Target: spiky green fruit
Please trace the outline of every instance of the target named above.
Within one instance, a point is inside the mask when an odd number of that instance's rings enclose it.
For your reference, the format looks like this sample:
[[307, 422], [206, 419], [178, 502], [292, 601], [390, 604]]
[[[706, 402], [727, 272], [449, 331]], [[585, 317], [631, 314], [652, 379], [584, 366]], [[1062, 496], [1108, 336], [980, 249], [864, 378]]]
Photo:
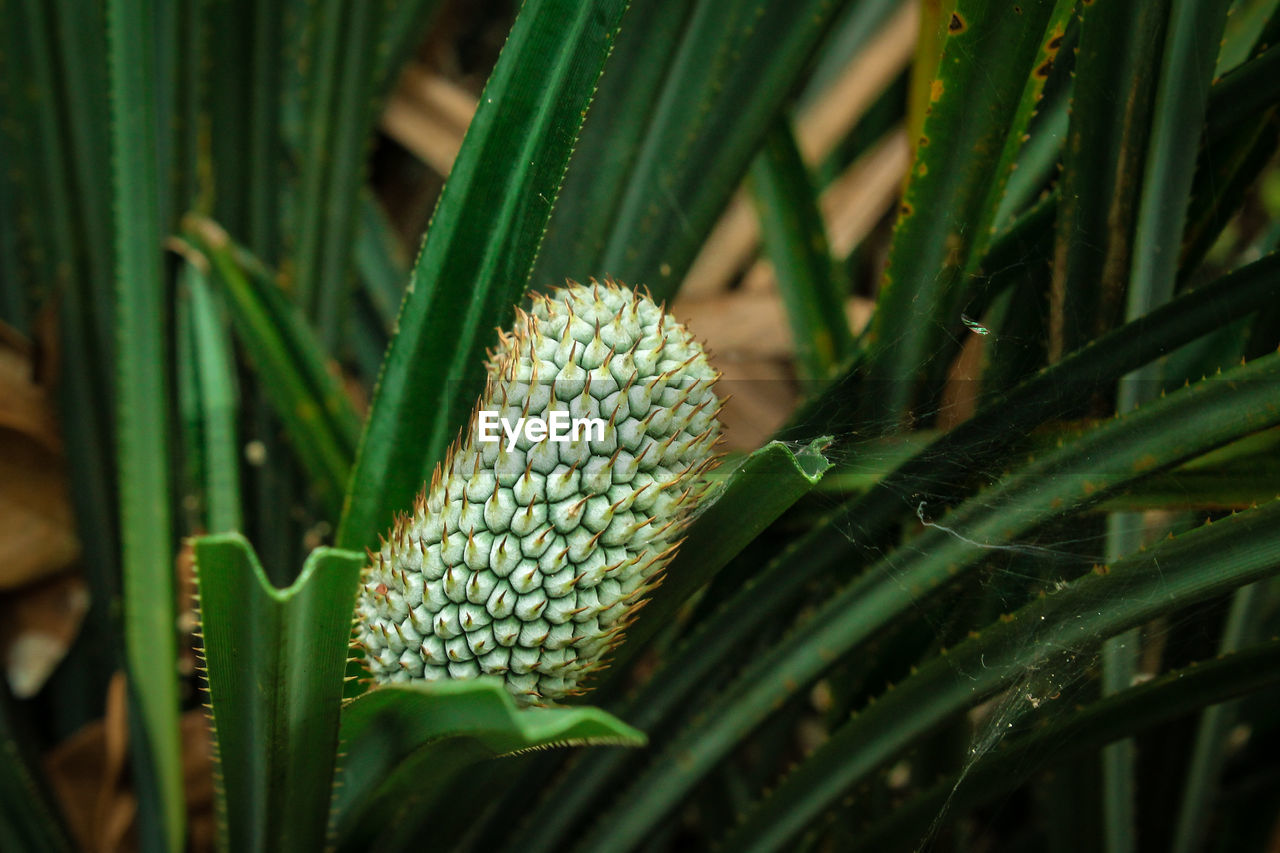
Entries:
[[[599, 668], [673, 556], [683, 532], [707, 486], [704, 474], [715, 464], [719, 406], [713, 387], [718, 375], [693, 337], [646, 296], [611, 282], [569, 286], [538, 298], [491, 354], [485, 391], [462, 434], [409, 514], [401, 516], [369, 567], [357, 606], [356, 637], [376, 682], [502, 676], [509, 691], [522, 703], [550, 702], [580, 692], [585, 677]], [[499, 429], [498, 442], [482, 440], [483, 411], [515, 426], [519, 418], [551, 425], [596, 417], [605, 425], [558, 442], [525, 431], [515, 438]]]

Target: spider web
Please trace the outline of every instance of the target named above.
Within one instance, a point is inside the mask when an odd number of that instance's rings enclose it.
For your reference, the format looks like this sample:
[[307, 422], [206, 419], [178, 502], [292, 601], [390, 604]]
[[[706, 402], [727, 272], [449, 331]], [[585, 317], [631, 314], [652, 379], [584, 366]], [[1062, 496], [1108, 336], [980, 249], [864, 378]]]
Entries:
[[[928, 532], [941, 533], [982, 551], [981, 559], [960, 581], [943, 590], [920, 594], [914, 602], [917, 615], [927, 622], [941, 647], [954, 640], [954, 626], [938, 616], [939, 609], [981, 614], [996, 605], [999, 613], [1010, 613], [1040, 595], [1055, 596], [1098, 566], [1108, 563], [1109, 539], [1105, 511], [1095, 508], [1045, 522], [1008, 541], [989, 541], [950, 520], [948, 503], [938, 496], [955, 494], [957, 478], [952, 471], [934, 482], [916, 480], [913, 488], [893, 491], [891, 499], [899, 503], [904, 528], [891, 546], [876, 546], [873, 533], [845, 514], [839, 523], [840, 534], [859, 549], [872, 549], [872, 560], [892, 565], [895, 558], [918, 551]], [[1047, 633], [1031, 629], [1026, 641], [1035, 647], [1031, 666], [1002, 666], [998, 680], [1006, 686], [972, 706], [967, 713], [968, 746], [957, 758], [955, 782], [948, 799], [922, 834], [918, 849], [928, 849], [946, 824], [952, 799], [965, 783], [971, 771], [1007, 739], [1097, 696], [1096, 680], [1101, 664], [1100, 647], [1109, 637], [1099, 635], [1065, 647]], [[907, 457], [901, 445], [911, 437], [844, 433], [823, 453], [835, 465], [826, 476], [838, 484], [835, 490], [820, 486], [808, 501], [823, 510], [834, 510], [848, 494], [838, 491], [841, 478], [878, 484]], [[964, 501], [989, 506], [986, 495], [1026, 458], [1026, 440], [1001, 455], [997, 465], [981, 460], [963, 468], [960, 478], [969, 482]], [[1129, 541], [1151, 542], [1194, 522], [1192, 512], [1154, 511], [1122, 515], [1135, 528]], [[1026, 351], [1041, 347], [1037, 341], [999, 333], [966, 313], [945, 334], [974, 337], [982, 348]], [[1148, 653], [1134, 682], [1153, 677], [1160, 666], [1158, 649], [1186, 617], [1144, 626], [1138, 648]], [[967, 403], [944, 402], [930, 410], [915, 413], [917, 422], [960, 421], [991, 397], [979, 388]], [[1061, 410], [1047, 422], [1079, 420], [1079, 395], [1064, 394]], [[891, 765], [891, 778], [900, 784], [911, 776], [911, 759], [902, 758]], [[976, 675], [949, 657], [959, 677], [976, 680]], [[787, 445], [798, 454], [808, 442], [790, 440]], [[992, 436], [992, 442], [1005, 443], [1007, 436]], [[979, 629], [989, 622], [981, 621], [966, 627]]]

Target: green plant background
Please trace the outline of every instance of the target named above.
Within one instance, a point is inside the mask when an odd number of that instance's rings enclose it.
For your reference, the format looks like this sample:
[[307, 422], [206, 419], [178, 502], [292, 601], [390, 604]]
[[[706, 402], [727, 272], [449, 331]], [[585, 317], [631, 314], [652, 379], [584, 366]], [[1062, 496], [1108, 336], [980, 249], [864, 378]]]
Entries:
[[[413, 264], [404, 261], [384, 184], [370, 177], [379, 115], [403, 68], [461, 4], [434, 0], [0, 0], [0, 320], [30, 337], [56, 326], [57, 402], [92, 609], [70, 654], [34, 699], [0, 695], [0, 850], [71, 850], [77, 846], [40, 756], [101, 713], [111, 673], [127, 673], [136, 845], [151, 852], [188, 847], [180, 715], [207, 700], [216, 750], [217, 845], [223, 850], [919, 850], [1265, 850], [1280, 837], [1280, 712], [1280, 455], [1280, 327], [1279, 14], [1275, 0], [922, 0], [911, 68], [887, 76], [858, 121], [815, 160], [800, 119], [842, 73], [872, 54], [903, 6], [891, 0], [534, 0], [481, 10], [504, 34]], [[520, 710], [489, 681], [366, 690], [347, 656], [351, 609], [364, 552], [421, 487], [470, 410], [485, 354], [528, 290], [607, 274], [673, 300], [720, 217], [744, 186], [785, 314], [802, 402], [771, 442], [733, 455], [659, 591], [593, 692], [571, 706]], [[832, 185], [896, 133], [906, 133], [911, 158], [894, 212], [849, 250], [834, 248], [822, 207]], [[178, 614], [188, 606], [174, 567], [189, 542], [197, 565], [201, 677], [179, 676]], [[846, 322], [850, 298], [875, 304], [864, 330]]]

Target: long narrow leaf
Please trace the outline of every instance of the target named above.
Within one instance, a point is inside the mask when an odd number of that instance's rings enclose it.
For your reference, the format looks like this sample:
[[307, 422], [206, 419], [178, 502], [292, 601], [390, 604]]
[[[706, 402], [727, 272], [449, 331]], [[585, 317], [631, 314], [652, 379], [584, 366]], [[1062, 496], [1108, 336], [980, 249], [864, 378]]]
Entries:
[[1152, 118], [1151, 140], [1144, 163], [1142, 197], [1135, 226], [1135, 244], [1142, 248], [1133, 255], [1127, 311], [1130, 320], [1168, 301], [1174, 290], [1183, 230], [1217, 52], [1230, 3], [1226, 0], [1199, 2], [1192, 0], [1172, 0], [1167, 38]]
[[633, 170], [619, 191], [617, 213], [611, 218], [603, 252], [598, 258], [575, 258], [574, 274], [608, 274], [648, 286], [659, 300], [672, 297], [718, 216], [744, 176], [754, 156], [817, 47], [828, 24], [845, 6], [829, 0], [704, 0], [698, 4], [676, 52], [639, 149]]
[[[1230, 732], [1238, 717], [1238, 703], [1225, 703], [1205, 709], [1200, 719], [1187, 770], [1181, 805], [1178, 813], [1172, 848], [1176, 853], [1190, 853], [1202, 844], [1210, 818], [1214, 796], [1218, 793], [1221, 774], [1227, 757]], [[1252, 584], [1235, 591], [1218, 649], [1219, 659], [1250, 658], [1257, 649], [1239, 655], [1242, 648], [1256, 640], [1264, 614], [1265, 584]], [[1280, 678], [1280, 667], [1263, 665], [1261, 669]], [[1274, 641], [1260, 648], [1275, 650], [1280, 643]]]
[[162, 266], [163, 227], [157, 158], [160, 150], [156, 104], [153, 4], [147, 0], [108, 0], [112, 172], [116, 233], [118, 487], [121, 509], [125, 647], [139, 737], [133, 742], [144, 791], [154, 791], [157, 802], [145, 801], [141, 810], [144, 847], [159, 846], [172, 850], [182, 847], [185, 823], [177, 688], [174, 573], [169, 462], [166, 294]]
[[1213, 86], [1214, 99], [1222, 106], [1211, 115], [1206, 128], [1207, 137], [1211, 144], [1222, 140], [1239, 131], [1259, 115], [1280, 102], [1280, 45], [1267, 45], [1265, 49], [1215, 82]]
[[228, 235], [216, 223], [191, 215], [185, 221], [185, 231], [208, 259], [213, 277], [224, 294], [234, 325], [277, 411], [302, 462], [315, 479], [314, 487], [335, 517], [353, 458], [359, 430], [359, 419], [310, 328], [268, 274], [232, 244]]
[[[1028, 137], [1018, 154], [1015, 170], [1010, 174], [993, 221], [998, 236], [991, 239], [992, 244], [1001, 238], [1004, 230], [1024, 211], [1031, 209], [1040, 193], [1058, 177], [1059, 162], [1069, 127], [1069, 99], [1064, 87], [1059, 87], [1051, 93], [1047, 91], [1027, 129]], [[1074, 53], [1075, 45], [1070, 41], [1079, 34], [1068, 30], [1059, 49], [1059, 56]]]
[[[329, 194], [334, 172], [345, 173], [357, 164], [337, 161], [335, 138], [345, 130], [358, 133], [364, 128], [345, 128], [337, 123], [344, 104], [351, 99], [346, 76], [348, 53], [355, 67], [364, 67], [373, 47], [371, 16], [377, 3], [352, 4], [337, 0], [320, 0], [297, 8], [304, 18], [300, 21], [302, 134], [296, 150], [300, 161], [290, 233], [298, 242], [293, 254], [295, 283], [294, 289], [309, 320], [320, 325], [319, 338], [330, 348], [336, 343], [335, 316], [319, 317], [323, 289], [342, 286], [346, 270], [327, 270], [323, 263], [329, 237], [338, 237], [351, 220], [351, 204], [330, 206], [339, 196]], [[349, 45], [344, 39], [348, 25], [355, 30]], [[340, 233], [330, 233], [334, 225]]]
[[844, 289], [839, 287], [814, 189], [789, 124], [780, 120], [770, 132], [761, 153], [750, 168], [751, 182], [760, 215], [764, 246], [774, 268], [791, 327], [798, 366], [807, 379], [825, 379], [852, 353], [853, 341], [844, 308]]
[[820, 437], [795, 453], [783, 442], [772, 442], [749, 455], [727, 475], [723, 484], [708, 500], [668, 569], [663, 584], [655, 591], [635, 625], [628, 630], [627, 640], [613, 659], [612, 670], [619, 673], [693, 594], [792, 505], [817, 485], [832, 464], [822, 453], [832, 439]]
[[[1216, 57], [1230, 3], [1172, 0], [1161, 63], [1134, 229], [1134, 246], [1126, 299], [1126, 319], [1132, 320], [1167, 302], [1174, 292], [1193, 175]], [[1136, 744], [1130, 740], [1111, 745], [1103, 753], [1103, 811], [1105, 836], [1110, 853], [1126, 853], [1137, 849]], [[1109, 640], [1103, 647], [1102, 688], [1104, 694], [1129, 687], [1138, 670], [1141, 645], [1137, 629]], [[1117, 410], [1123, 412], [1152, 397], [1158, 390], [1151, 380], [1159, 376], [1160, 365], [1152, 363], [1121, 379], [1117, 391]], [[1141, 516], [1119, 513], [1108, 518], [1107, 557], [1113, 559], [1141, 545]]]
[[438, 4], [438, 0], [414, 0], [397, 4], [326, 2], [313, 4], [308, 12], [307, 43], [311, 60], [308, 66], [307, 144], [301, 149], [302, 164], [297, 205], [299, 242], [294, 270], [300, 298], [309, 306], [321, 341], [331, 350], [336, 345], [348, 302], [359, 198], [364, 176], [364, 161], [381, 95], [421, 32], [421, 27]]
[[[941, 502], [952, 501], [964, 483], [958, 463], [1000, 465], [999, 456], [990, 456], [994, 435], [1028, 432], [1062, 407], [1083, 401], [1097, 384], [1112, 381], [1135, 366], [1224, 321], [1215, 312], [1221, 308], [1229, 316], [1243, 314], [1274, 298], [1279, 287], [1274, 273], [1280, 258], [1270, 258], [1187, 295], [1139, 321], [1121, 327], [1089, 347], [1046, 370], [970, 420], [919, 449], [909, 459], [862, 494], [823, 517], [787, 551], [769, 563], [688, 637], [669, 662], [668, 675], [647, 685], [635, 696], [636, 722], [650, 729], [695, 687], [704, 674], [724, 667], [736, 648], [791, 608], [805, 584], [824, 571], [841, 571], [846, 577], [880, 554], [874, 545], [912, 507], [903, 505], [903, 495], [934, 496]], [[856, 522], [864, 545], [848, 542], [846, 528]]]
[[626, 7], [625, 0], [586, 4], [563, 0], [530, 0], [522, 9], [486, 88], [439, 202], [397, 321], [398, 331], [387, 354], [338, 533], [339, 545], [366, 547], [421, 488], [483, 387], [483, 351], [496, 340], [493, 326], [506, 325], [522, 295], [576, 136]]
[[380, 322], [389, 333], [394, 326], [397, 310], [402, 299], [409, 272], [409, 262], [400, 246], [390, 223], [371, 192], [361, 193], [359, 221], [355, 249], [355, 263], [368, 300], [374, 309]]
[[277, 3], [252, 3], [252, 52], [249, 73], [249, 133], [246, 145], [249, 152], [248, 165], [246, 216], [244, 239], [249, 250], [269, 264], [279, 264], [278, 234], [280, 226], [279, 195], [274, 177], [284, 171], [284, 153], [281, 108], [283, 74], [280, 42], [286, 11]]
[[[61, 410], [77, 413], [61, 423], [74, 488], [70, 489], [80, 541], [97, 543], [99, 558], [85, 566], [93, 602], [88, 628], [99, 640], [90, 646], [100, 653], [89, 690], [100, 695], [124, 648], [110, 613], [119, 600], [120, 557], [115, 454], [115, 330], [113, 317], [115, 273], [112, 263], [112, 218], [107, 185], [77, 197], [67, 168], [69, 147], [80, 155], [81, 138], [95, 156], [91, 164], [73, 159], [104, 186], [110, 170], [106, 116], [106, 46], [99, 3], [71, 18], [58, 17], [61, 38], [79, 46], [68, 73], [79, 67], [92, 88], [71, 98], [65, 111], [60, 104], [54, 30], [49, 21], [51, 5], [40, 0], [4, 0], [0, 7], [0, 96], [3, 100], [5, 181], [12, 194], [21, 276], [6, 280], [5, 287], [32, 306], [43, 295], [56, 295], [62, 375], [57, 390]], [[78, 240], [82, 220], [99, 231]], [[79, 83], [67, 82], [67, 92], [80, 93]], [[65, 114], [74, 128], [68, 132], [59, 120]], [[84, 722], [96, 715], [97, 708], [85, 708]], [[101, 258], [93, 247], [107, 243]]]
[[54, 22], [48, 33], [62, 66], [61, 81], [66, 105], [67, 173], [75, 182], [73, 209], [78, 218], [77, 230], [65, 235], [48, 235], [55, 241], [81, 233], [83, 242], [85, 282], [69, 283], [87, 299], [88, 315], [98, 327], [92, 341], [105, 357], [112, 351], [112, 300], [107, 297], [113, 289], [112, 205], [109, 182], [102, 178], [110, 172], [111, 156], [108, 140], [108, 96], [104, 3], [84, 4], [71, 0], [58, 0], [53, 4], [44, 4]]
[[869, 421], [886, 428], [909, 421], [912, 406], [922, 402], [916, 398], [919, 377], [939, 372], [938, 352], [946, 352], [947, 330], [959, 327], [966, 284], [965, 277], [991, 234], [997, 204], [1054, 55], [1060, 47], [1066, 17], [1072, 4], [1039, 0], [1021, 4], [1021, 14], [1010, 14], [1005, 6], [960, 0], [950, 15], [938, 75], [931, 84], [930, 102], [900, 213], [876, 311], [865, 339], [870, 349], [868, 373], [876, 388], [866, 398]]
[[594, 275], [592, 260], [600, 256], [608, 236], [609, 224], [619, 202], [621, 190], [632, 171], [639, 152], [639, 141], [649, 129], [651, 116], [667, 74], [672, 44], [682, 37], [693, 9], [693, 3], [672, 3], [661, 0], [632, 0], [630, 11], [609, 61], [571, 161], [529, 284], [535, 289], [558, 285], [567, 277]]
[[0, 844], [7, 850], [71, 851], [75, 849], [66, 826], [39, 767], [38, 759], [31, 747], [29, 733], [21, 732], [14, 719], [15, 706], [6, 683], [0, 683]]
[[206, 519], [204, 529], [209, 532], [221, 533], [241, 529], [242, 525], [239, 467], [239, 447], [237, 436], [238, 395], [231, 352], [224, 325], [210, 289], [206, 271], [189, 262], [184, 268], [182, 276], [183, 298], [187, 299], [192, 373], [198, 425], [200, 482]]
[[1223, 380], [1207, 380], [1084, 434], [1080, 439], [1038, 459], [1001, 482], [994, 491], [978, 495], [914, 542], [909, 554], [891, 556], [877, 563], [765, 654], [751, 661], [727, 691], [667, 748], [665, 755], [635, 781], [584, 840], [582, 846], [608, 845], [627, 850], [639, 841], [646, 824], [671, 810], [690, 786], [707, 772], [743, 734], [755, 728], [775, 708], [862, 641], [916, 603], [923, 591], [937, 588], [977, 562], [987, 552], [983, 543], [1004, 543], [1050, 519], [1101, 498], [1105, 493], [1138, 477], [1280, 421], [1280, 409], [1273, 405], [1275, 380], [1280, 376], [1280, 353], [1223, 375]]
[[1161, 47], [1168, 14], [1166, 0], [1142, 4], [1098, 3], [1082, 8], [1076, 74], [1071, 96], [1070, 120], [1061, 181], [1063, 201], [1057, 221], [1053, 293], [1051, 299], [1049, 358], [1054, 361], [1117, 324], [1123, 317], [1124, 289], [1134, 251], [1132, 223], [1142, 185], [1141, 165], [1146, 150], [1154, 92], [1150, 82], [1158, 73]]
[[557, 746], [582, 745], [643, 746], [645, 735], [606, 713], [592, 707], [518, 709], [501, 683], [491, 678], [377, 688], [348, 703], [343, 711], [341, 732], [345, 756], [334, 808], [337, 837], [343, 849], [361, 850], [384, 845], [392, 849], [402, 849], [442, 798], [466, 789], [458, 772], [477, 762], [513, 752]]
[[[653, 595], [613, 659], [600, 690], [607, 701], [630, 671], [629, 666], [648, 646], [649, 641], [663, 629], [697, 589], [711, 579], [786, 510], [818, 484], [833, 464], [822, 454], [830, 439], [818, 439], [796, 453], [781, 442], [772, 442], [745, 458], [726, 478], [719, 491], [710, 498], [667, 571], [664, 582]], [[539, 818], [510, 837], [523, 853], [554, 850], [562, 846], [570, 828], [581, 822], [606, 791], [601, 785], [627, 761], [627, 755], [613, 751], [601, 751], [582, 756], [540, 799], [544, 805]], [[679, 688], [698, 681], [704, 669], [668, 666], [651, 680], [641, 692], [616, 705], [615, 711], [643, 729], [662, 718], [683, 695]]]
[[875, 851], [908, 847], [919, 839], [920, 830], [944, 812], [954, 818], [974, 806], [989, 801], [1022, 785], [1056, 756], [1066, 753], [1077, 754], [1224, 700], [1275, 685], [1280, 679], [1280, 642], [1272, 641], [1249, 649], [1179, 669], [1080, 708], [1025, 737], [987, 753], [977, 763], [947, 777], [859, 833], [854, 851]]
[[929, 662], [842, 727], [743, 822], [725, 842], [725, 849], [749, 851], [776, 850], [815, 818], [854, 783], [901, 748], [943, 720], [1014, 682], [1036, 667], [1050, 666], [1063, 649], [1088, 648], [1100, 638], [1140, 623], [1172, 606], [1185, 606], [1280, 571], [1280, 501], [1189, 533], [1082, 577], [1052, 596], [1042, 596]]
[[[991, 398], [976, 415], [929, 445], [854, 504], [852, 513], [865, 521], [889, 508], [893, 519], [892, 495], [907, 493], [937, 494], [940, 500], [948, 500], [944, 483], [963, 482], [964, 474], [977, 462], [994, 462], [1013, 439], [1034, 429], [1056, 414], [1081, 404], [1121, 376], [1237, 318], [1245, 316], [1274, 301], [1280, 293], [1280, 254], [1271, 255], [1181, 296], [1177, 300], [1105, 335], [1003, 394]], [[782, 438], [796, 438], [809, 431], [799, 427], [783, 431]], [[825, 393], [814, 402], [813, 410], [832, 402]]]
[[[1228, 86], [1226, 78], [1216, 82], [1210, 91], [1208, 108], [1205, 118], [1206, 136], [1192, 189], [1192, 195], [1180, 264], [1183, 278], [1199, 264], [1245, 199], [1248, 189], [1272, 158], [1280, 138], [1275, 107], [1254, 112], [1249, 121], [1238, 125], [1225, 139], [1214, 130], [1224, 123], [1221, 117], [1232, 114], [1243, 97], [1240, 88], [1248, 86], [1251, 92], [1264, 87], [1255, 81], [1255, 74], [1242, 74]], [[1255, 35], [1250, 53], [1251, 61], [1261, 60], [1280, 35], [1280, 9], [1272, 7], [1265, 23]]]
[[363, 555], [331, 549], [314, 550], [293, 586], [280, 590], [271, 585], [247, 541], [236, 533], [196, 539], [195, 553], [202, 620], [203, 647], [220, 782], [217, 790], [221, 848], [233, 851], [311, 851], [323, 848], [333, 774], [337, 756], [340, 705], [350, 631], [350, 622]]

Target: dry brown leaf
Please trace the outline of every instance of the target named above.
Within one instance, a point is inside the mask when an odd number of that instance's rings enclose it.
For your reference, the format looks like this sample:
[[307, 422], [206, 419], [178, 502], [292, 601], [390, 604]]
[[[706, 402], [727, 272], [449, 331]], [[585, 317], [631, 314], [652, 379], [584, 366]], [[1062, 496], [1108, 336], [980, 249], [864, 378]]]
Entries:
[[411, 63], [405, 67], [398, 89], [415, 100], [427, 110], [435, 114], [457, 131], [464, 132], [469, 125], [477, 108], [477, 99], [468, 91], [444, 76], [433, 72], [419, 64]]
[[779, 297], [773, 293], [728, 293], [704, 299], [687, 298], [680, 293], [672, 308], [672, 314], [703, 340], [716, 359], [729, 358], [739, 360], [746, 358], [787, 360], [793, 352], [785, 312]]
[[970, 336], [963, 345], [959, 354], [950, 366], [943, 390], [937, 425], [940, 430], [949, 430], [971, 417], [976, 409], [979, 378], [982, 371], [986, 339], [976, 334]]
[[721, 413], [726, 451], [749, 451], [759, 447], [793, 410], [798, 398], [798, 389], [791, 363], [792, 348], [786, 319], [776, 294], [750, 294], [736, 292], [703, 299], [678, 298], [671, 311], [706, 347], [713, 364], [723, 374], [716, 391], [720, 396], [729, 398]]
[[[918, 3], [910, 2], [903, 5], [814, 104], [804, 110], [796, 121], [797, 144], [809, 164], [819, 163], [854, 126], [879, 95], [907, 65], [913, 53], [919, 24]], [[443, 177], [448, 175], [477, 104], [474, 95], [444, 76], [413, 62], [406, 68], [381, 117], [381, 129]], [[753, 260], [759, 241], [758, 221], [749, 200], [741, 190], [735, 194], [687, 274], [680, 291], [695, 299], [720, 292]]]
[[0, 429], [11, 430], [30, 437], [40, 443], [43, 448], [53, 453], [61, 453], [61, 442], [57, 427], [56, 413], [45, 389], [35, 376], [35, 368], [31, 343], [9, 326], [0, 322]]
[[181, 636], [177, 665], [179, 674], [185, 679], [193, 675], [198, 668], [197, 648], [199, 644], [196, 635], [199, 629], [199, 617], [197, 611], [198, 591], [195, 564], [193, 539], [187, 538], [182, 541], [175, 557], [176, 622]]
[[[738, 290], [709, 298], [690, 299], [681, 294], [671, 310], [706, 345], [712, 362], [723, 374], [717, 388], [719, 395], [730, 397], [722, 412], [726, 450], [755, 450], [792, 414], [800, 398], [800, 388], [794, 372], [794, 349], [785, 309], [777, 292], [754, 292]], [[846, 313], [851, 328], [857, 333], [870, 320], [872, 301], [861, 298], [852, 298], [846, 301]]]
[[89, 605], [89, 595], [86, 582], [78, 574], [63, 573], [57, 576], [0, 596], [0, 653], [3, 657], [6, 676], [13, 694], [19, 698], [28, 698], [36, 694], [66, 654], [78, 634]]
[[759, 359], [720, 359], [715, 364], [722, 373], [722, 378], [717, 384], [717, 393], [729, 398], [721, 414], [724, 430], [725, 450], [749, 452], [761, 447], [786, 421], [799, 402], [799, 390], [792, 365], [784, 361]]
[[[793, 358], [794, 350], [785, 309], [778, 292], [771, 290], [750, 291], [740, 290], [705, 299], [685, 299], [682, 294], [674, 303], [673, 314], [688, 325], [697, 336], [705, 341], [713, 354], [738, 359], [773, 359], [787, 361]], [[871, 300], [856, 297], [846, 300], [846, 315], [853, 331], [859, 333], [869, 320], [872, 308]]]
[[443, 77], [411, 63], [403, 74], [381, 117], [381, 129], [442, 176], [447, 176], [460, 147], [467, 127], [476, 109], [476, 100], [470, 93]]
[[911, 161], [910, 146], [903, 129], [888, 134], [846, 170], [822, 195], [820, 201], [833, 254], [842, 258], [853, 250], [870, 232], [896, 199]]
[[[128, 745], [127, 693], [124, 675], [118, 672], [110, 682], [104, 719], [89, 724], [58, 746], [46, 758], [46, 770], [80, 848], [93, 853], [124, 853], [138, 849], [136, 829], [137, 800], [127, 771]], [[201, 853], [214, 850], [216, 831], [211, 751], [207, 719], [202, 709], [185, 712], [180, 720], [188, 829], [188, 852]]]
[[46, 450], [42, 443], [12, 430], [0, 429], [0, 590], [13, 590], [60, 572], [75, 562], [81, 553], [74, 527], [61, 457]]
[[885, 89], [889, 87], [911, 60], [917, 43], [920, 20], [918, 3], [913, 2], [904, 3], [870, 43], [858, 53], [817, 101], [799, 115], [796, 128], [797, 145], [806, 161], [812, 164], [821, 162], [852, 129]]
[[84, 727], [54, 749], [46, 758], [46, 770], [72, 832], [83, 850], [103, 853], [136, 848], [136, 839], [126, 839], [136, 812], [136, 800], [124, 787], [125, 754], [127, 746], [126, 685], [123, 673], [116, 673], [109, 684], [104, 718]]
[[[797, 144], [806, 162], [812, 166], [822, 161], [839, 141], [847, 135], [878, 96], [909, 63], [915, 46], [919, 22], [918, 4], [905, 3], [870, 44], [851, 61], [842, 74], [817, 101], [797, 118], [795, 125]], [[760, 237], [757, 217], [746, 193], [739, 191], [730, 202], [687, 274], [680, 292], [696, 299], [725, 290], [755, 256]], [[840, 228], [829, 221], [828, 227], [834, 249], [840, 254], [848, 251], [834, 235]], [[895, 187], [907, 167], [904, 163], [891, 184]], [[845, 172], [846, 177], [857, 168], [856, 164]], [[879, 193], [867, 192], [868, 197], [879, 198]]]
[[67, 492], [63, 453], [54, 405], [44, 384], [37, 380], [33, 346], [14, 331], [0, 324], [0, 654], [11, 689], [21, 699], [35, 694], [67, 652], [78, 631], [89, 602], [84, 581], [67, 570], [81, 555]]
[[[832, 254], [836, 257], [845, 257], [864, 240], [893, 205], [911, 159], [909, 144], [903, 129], [889, 134], [853, 164], [822, 193], [819, 201]], [[772, 267], [766, 259], [757, 261], [744, 277], [742, 289], [759, 291], [774, 289], [776, 282]]]
[[760, 238], [759, 223], [755, 210], [745, 192], [739, 190], [730, 201], [726, 209], [697, 254], [678, 292], [690, 298], [707, 298], [724, 291], [751, 261], [755, 255]]
[[67, 493], [61, 442], [54, 406], [46, 389], [35, 381], [31, 345], [7, 327], [0, 325], [0, 590], [14, 589], [59, 572], [76, 560], [80, 550]]
[[413, 102], [394, 96], [389, 102], [381, 117], [381, 129], [440, 175], [447, 176], [460, 147], [462, 135], [437, 117], [423, 111]]

